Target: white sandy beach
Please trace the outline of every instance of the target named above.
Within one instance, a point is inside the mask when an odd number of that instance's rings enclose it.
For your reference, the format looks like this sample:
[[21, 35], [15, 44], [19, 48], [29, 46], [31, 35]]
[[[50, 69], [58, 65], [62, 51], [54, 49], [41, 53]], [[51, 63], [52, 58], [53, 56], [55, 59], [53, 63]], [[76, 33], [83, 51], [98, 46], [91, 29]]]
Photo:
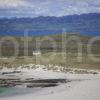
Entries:
[[[60, 86], [54, 87], [41, 88], [37, 90], [35, 89], [32, 90], [31, 93], [26, 94], [18, 95], [13, 96], [5, 97], [0, 98], [0, 100], [23, 100], [21, 99], [26, 100], [54, 100], [52, 99], [59, 100], [100, 100], [100, 74], [98, 73], [97, 75], [89, 74], [71, 74], [69, 73], [65, 74], [65, 73], [49, 71], [45, 70], [45, 72], [42, 68], [38, 68], [33, 70], [29, 69], [31, 70], [24, 69], [20, 70], [23, 72], [21, 74], [17, 74], [14, 76], [19, 77], [25, 78], [26, 77], [34, 78], [47, 79], [47, 78], [51, 79], [60, 78], [64, 78], [69, 79], [74, 81], [68, 83], [62, 84], [58, 85]], [[2, 77], [0, 74], [0, 78]], [[4, 71], [3, 69], [1, 72]]]

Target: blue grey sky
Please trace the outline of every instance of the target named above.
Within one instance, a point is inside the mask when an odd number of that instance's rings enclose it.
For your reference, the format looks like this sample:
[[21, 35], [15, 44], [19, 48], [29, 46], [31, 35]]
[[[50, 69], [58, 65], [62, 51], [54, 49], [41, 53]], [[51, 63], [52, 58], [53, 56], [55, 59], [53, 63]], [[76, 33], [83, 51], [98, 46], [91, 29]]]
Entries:
[[0, 17], [29, 17], [46, 16], [57, 16], [57, 17], [61, 16], [77, 14], [90, 13], [100, 13], [100, 0], [0, 0]]

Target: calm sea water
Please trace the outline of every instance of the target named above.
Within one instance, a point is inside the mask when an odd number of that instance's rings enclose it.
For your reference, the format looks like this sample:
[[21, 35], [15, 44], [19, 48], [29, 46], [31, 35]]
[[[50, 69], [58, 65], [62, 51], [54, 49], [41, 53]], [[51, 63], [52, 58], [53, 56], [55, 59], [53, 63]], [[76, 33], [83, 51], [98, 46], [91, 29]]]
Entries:
[[36, 91], [40, 91], [42, 89], [40, 88], [23, 88], [19, 87], [7, 88], [1, 88], [0, 86], [0, 98], [8, 97], [11, 96], [22, 95], [26, 94], [35, 93]]
[[0, 97], [10, 93], [13, 92], [13, 88], [0, 87]]
[[[31, 31], [28, 31], [28, 36], [36, 36], [47, 35], [52, 34], [65, 33], [63, 30], [35, 30]], [[79, 33], [83, 35], [92, 36], [100, 36], [100, 31], [94, 31], [96, 32], [92, 31], [88, 31], [84, 30], [80, 31], [76, 30], [77, 31], [72, 31], [68, 30], [70, 31], [66, 31], [66, 33], [72, 33], [70, 32], [75, 33]], [[9, 35], [10, 36], [24, 36], [25, 32], [21, 31], [15, 31], [17, 32], [13, 31], [8, 32], [10, 31], [5, 32], [1, 32], [0, 30], [0, 35], [5, 36]]]

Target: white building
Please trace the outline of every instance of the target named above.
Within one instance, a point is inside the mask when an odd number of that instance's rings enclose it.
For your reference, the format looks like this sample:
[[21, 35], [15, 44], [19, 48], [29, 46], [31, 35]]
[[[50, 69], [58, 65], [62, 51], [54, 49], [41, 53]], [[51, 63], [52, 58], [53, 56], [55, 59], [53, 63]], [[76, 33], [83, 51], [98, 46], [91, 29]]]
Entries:
[[36, 56], [41, 55], [41, 51], [33, 51], [33, 56]]

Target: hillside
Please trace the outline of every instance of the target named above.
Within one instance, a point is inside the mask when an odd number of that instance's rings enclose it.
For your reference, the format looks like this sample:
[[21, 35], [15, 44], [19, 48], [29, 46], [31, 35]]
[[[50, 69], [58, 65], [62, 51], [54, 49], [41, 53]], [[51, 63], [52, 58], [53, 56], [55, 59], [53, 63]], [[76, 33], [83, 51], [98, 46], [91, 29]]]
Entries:
[[[31, 56], [32, 56], [32, 54], [33, 50], [37, 50], [37, 46], [42, 52], [42, 53], [51, 52], [53, 52], [54, 49], [56, 52], [61, 52], [62, 50], [63, 42], [67, 53], [69, 52], [74, 53], [78, 52], [77, 51], [77, 41], [71, 40], [72, 36], [73, 37], [79, 38], [79, 41], [81, 41], [81, 43], [83, 47], [83, 49], [82, 47], [84, 53], [87, 53], [86, 48], [87, 50], [87, 45], [90, 40], [93, 37], [88, 36], [84, 36], [78, 33], [66, 33], [64, 34], [56, 34], [41, 36], [37, 36], [29, 37], [27, 38], [31, 38], [31, 42], [29, 39], [28, 44], [28, 55]], [[14, 54], [14, 42], [13, 44], [12, 39], [10, 42], [8, 38], [8, 41], [7, 39], [2, 42], [2, 40], [4, 37], [2, 36], [1, 35], [0, 40], [2, 44], [1, 45], [2, 56], [10, 56]], [[27, 47], [24, 47], [24, 46], [25, 37], [21, 37], [15, 36], [17, 37], [13, 37], [16, 41], [18, 44], [19, 53], [17, 54], [20, 56], [24, 56], [24, 49]], [[96, 53], [96, 55], [99, 51], [99, 42], [98, 44], [94, 43], [93, 48], [94, 53]], [[64, 41], [62, 40], [65, 39]], [[22, 40], [23, 38], [24, 40]]]
[[[88, 42], [89, 42], [92, 37], [83, 36], [79, 34], [71, 33], [72, 34], [67, 33], [62, 35], [60, 34], [50, 35], [34, 37], [30, 37], [32, 38], [32, 41], [29, 41], [28, 50], [28, 55], [27, 57], [25, 53], [24, 55], [25, 50], [27, 50], [27, 48], [23, 46], [25, 45], [23, 41], [21, 39], [24, 37], [14, 37], [18, 43], [18, 55], [16, 57], [15, 56], [14, 54], [15, 54], [17, 49], [14, 48], [14, 44], [10, 41], [1, 42], [2, 43], [1, 48], [0, 62], [0, 66], [4, 66], [9, 67], [14, 66], [16, 67], [24, 64], [34, 64], [47, 65], [48, 67], [48, 64], [63, 66], [65, 66], [65, 69], [63, 70], [66, 70], [66, 67], [75, 68], [81, 68], [96, 69], [100, 69], [100, 62], [96, 62], [92, 60], [91, 59], [91, 55], [93, 54], [96, 58], [99, 58], [100, 56], [100, 41], [95, 42], [92, 46], [91, 49], [92, 49], [92, 54], [90, 52], [90, 55], [87, 51]], [[70, 40], [71, 37], [78, 37], [81, 41], [82, 48], [82, 52], [78, 52], [77, 44], [78, 43], [72, 40], [67, 43], [67, 40]], [[33, 56], [33, 51], [37, 50], [37, 47], [38, 46], [42, 53], [41, 56]], [[80, 60], [82, 57], [82, 62], [78, 62], [77, 58], [77, 54], [79, 53], [83, 55], [79, 55]], [[62, 49], [62, 44], [63, 42], [65, 47], [66, 48]], [[64, 43], [62, 40], [62, 37], [66, 38], [65, 39]], [[0, 41], [4, 38], [2, 37], [0, 37]], [[37, 45], [37, 46], [36, 47], [36, 41], [37, 41]], [[17, 59], [13, 59], [13, 57], [14, 57]], [[25, 58], [23, 57], [26, 56]]]

